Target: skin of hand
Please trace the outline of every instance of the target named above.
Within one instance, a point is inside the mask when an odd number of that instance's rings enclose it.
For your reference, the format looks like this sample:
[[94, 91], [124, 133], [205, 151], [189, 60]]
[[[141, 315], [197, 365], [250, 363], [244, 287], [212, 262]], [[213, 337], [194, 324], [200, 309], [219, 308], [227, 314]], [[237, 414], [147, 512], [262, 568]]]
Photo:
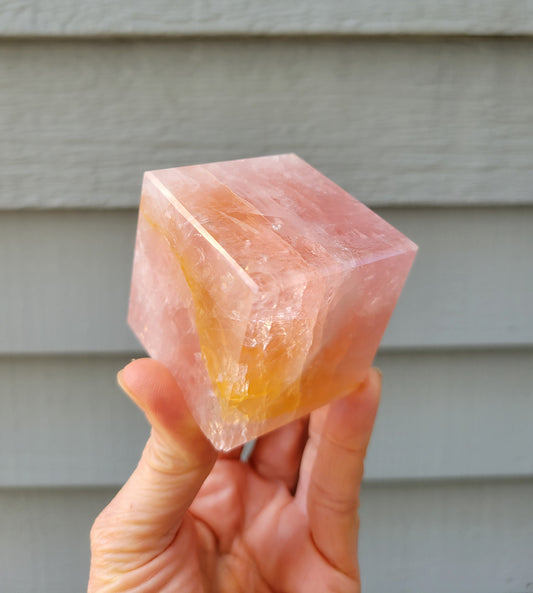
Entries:
[[357, 556], [358, 506], [364, 459], [378, 406], [382, 375], [373, 368], [357, 391], [259, 439], [248, 461], [241, 462], [239, 449], [226, 454], [218, 453], [198, 428], [185, 404], [179, 387], [170, 373], [162, 364], [150, 359], [138, 359], [126, 366], [118, 375], [119, 384], [147, 416], [153, 429], [136, 470], [116, 496], [97, 518], [91, 530], [91, 564], [88, 593], [128, 592], [156, 593], [359, 593], [361, 589]]

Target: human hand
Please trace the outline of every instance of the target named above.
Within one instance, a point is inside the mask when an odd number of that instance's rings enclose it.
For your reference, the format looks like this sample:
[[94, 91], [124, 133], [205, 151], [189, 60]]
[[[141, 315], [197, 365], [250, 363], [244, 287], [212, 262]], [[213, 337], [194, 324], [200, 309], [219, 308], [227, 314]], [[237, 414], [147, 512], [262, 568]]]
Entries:
[[312, 413], [309, 419], [301, 419], [259, 438], [248, 462], [240, 462], [240, 450], [218, 455], [195, 423], [170, 372], [162, 364], [150, 359], [140, 359], [129, 364], [119, 374], [120, 385], [144, 411], [153, 429], [138, 465], [129, 480], [96, 520], [91, 531], [92, 557], [88, 593], [128, 592], [145, 593], [255, 593], [277, 592], [292, 593], [360, 593], [360, 579], [357, 559], [358, 505], [364, 458], [378, 405], [381, 381], [379, 373], [373, 368], [358, 391]]

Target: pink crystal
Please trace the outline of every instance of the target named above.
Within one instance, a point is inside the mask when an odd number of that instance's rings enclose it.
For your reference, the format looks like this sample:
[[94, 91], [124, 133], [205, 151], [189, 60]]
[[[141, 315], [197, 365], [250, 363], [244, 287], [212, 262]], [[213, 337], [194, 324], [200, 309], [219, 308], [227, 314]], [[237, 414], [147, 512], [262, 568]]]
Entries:
[[130, 298], [129, 323], [149, 354], [167, 365], [183, 389], [189, 407], [203, 431], [218, 449], [228, 450], [296, 418], [354, 389], [365, 378], [418, 249], [409, 239], [296, 155], [289, 154], [146, 172], [143, 182]]

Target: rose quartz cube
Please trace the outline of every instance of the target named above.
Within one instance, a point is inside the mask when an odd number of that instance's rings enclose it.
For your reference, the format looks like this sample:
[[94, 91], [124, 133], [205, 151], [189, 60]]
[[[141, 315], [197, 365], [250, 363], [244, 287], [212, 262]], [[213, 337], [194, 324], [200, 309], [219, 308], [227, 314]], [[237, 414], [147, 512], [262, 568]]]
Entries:
[[365, 378], [418, 249], [409, 239], [296, 155], [290, 154], [152, 171], [145, 173], [140, 207], [130, 299], [129, 323], [149, 354], [164, 363], [173, 373], [199, 426], [218, 449], [228, 450], [352, 391]]

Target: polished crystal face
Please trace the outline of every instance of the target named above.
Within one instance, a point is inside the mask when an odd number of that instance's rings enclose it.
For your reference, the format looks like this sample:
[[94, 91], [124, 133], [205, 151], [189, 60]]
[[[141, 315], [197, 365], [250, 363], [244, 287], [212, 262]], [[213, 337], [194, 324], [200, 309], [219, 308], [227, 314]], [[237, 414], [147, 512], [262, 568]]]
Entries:
[[140, 207], [130, 299], [129, 323], [149, 354], [167, 365], [181, 386], [189, 406], [201, 428], [217, 448], [227, 450], [294, 419], [356, 388], [369, 368], [418, 249], [409, 239], [296, 155], [290, 154], [152, 171], [145, 174]]

